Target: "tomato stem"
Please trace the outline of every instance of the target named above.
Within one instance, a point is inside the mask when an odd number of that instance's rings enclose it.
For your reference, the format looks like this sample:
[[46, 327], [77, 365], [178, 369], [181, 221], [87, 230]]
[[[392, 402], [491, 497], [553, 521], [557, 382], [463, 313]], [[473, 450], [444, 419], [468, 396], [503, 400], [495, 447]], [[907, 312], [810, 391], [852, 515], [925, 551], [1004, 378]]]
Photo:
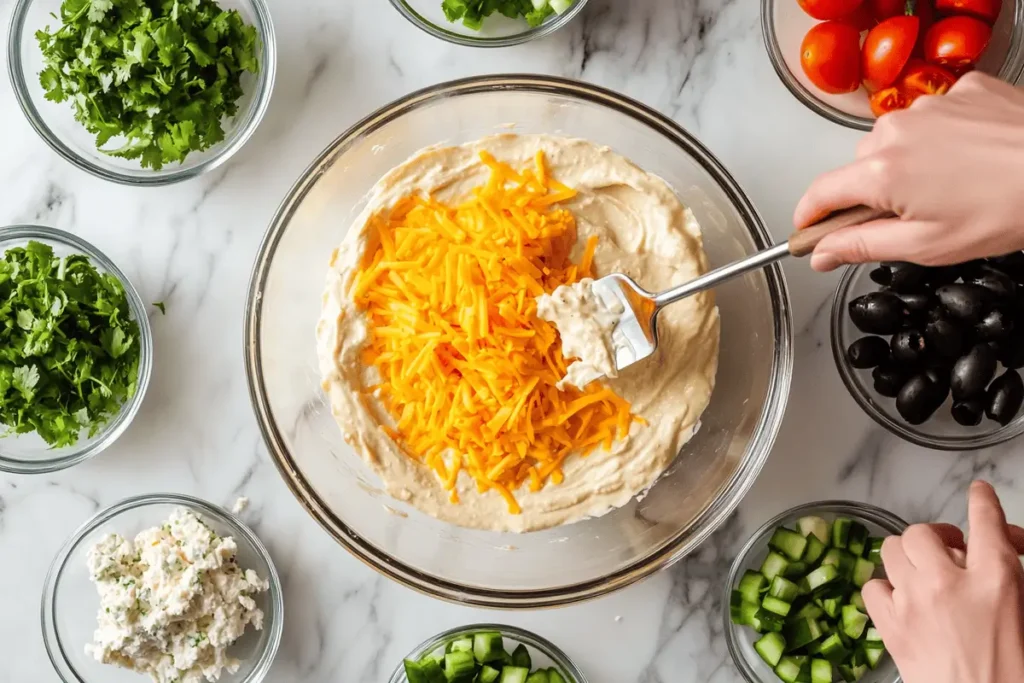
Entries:
[[905, 7], [905, 16], [914, 16], [916, 8], [916, 0], [906, 0]]

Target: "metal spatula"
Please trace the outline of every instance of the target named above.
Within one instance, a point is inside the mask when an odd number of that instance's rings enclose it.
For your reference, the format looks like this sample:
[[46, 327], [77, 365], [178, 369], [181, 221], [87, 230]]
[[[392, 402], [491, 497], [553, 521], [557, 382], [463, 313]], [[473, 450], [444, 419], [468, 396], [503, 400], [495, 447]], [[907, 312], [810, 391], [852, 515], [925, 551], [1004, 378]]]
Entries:
[[607, 302], [618, 301], [624, 309], [613, 331], [612, 339], [616, 355], [616, 368], [621, 370], [650, 356], [655, 352], [658, 343], [657, 314], [664, 307], [692, 295], [715, 287], [729, 280], [770, 265], [790, 255], [800, 257], [810, 254], [823, 237], [839, 229], [895, 215], [889, 212], [863, 206], [859, 206], [832, 214], [815, 225], [793, 233], [788, 241], [734, 263], [716, 269], [694, 280], [660, 293], [651, 293], [640, 287], [634, 280], [623, 274], [611, 274], [594, 282], [593, 290]]

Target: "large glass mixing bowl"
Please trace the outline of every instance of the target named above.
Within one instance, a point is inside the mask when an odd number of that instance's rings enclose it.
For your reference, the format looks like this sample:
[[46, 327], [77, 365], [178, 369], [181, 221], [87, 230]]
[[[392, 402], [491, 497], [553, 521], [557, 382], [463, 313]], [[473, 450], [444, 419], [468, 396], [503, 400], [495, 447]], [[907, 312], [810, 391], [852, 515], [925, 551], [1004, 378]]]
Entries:
[[250, 285], [245, 326], [247, 372], [252, 400], [265, 441], [286, 483], [310, 513], [339, 543], [372, 567], [409, 587], [452, 601], [502, 608], [552, 606], [587, 599], [624, 587], [682, 558], [710, 535], [736, 507], [764, 464], [782, 420], [792, 374], [792, 325], [788, 294], [781, 270], [776, 266], [731, 282], [716, 291], [722, 321], [720, 366], [715, 390], [698, 432], [647, 495], [602, 517], [523, 536], [464, 529], [435, 520], [385, 495], [377, 478], [344, 441], [321, 392], [314, 337], [328, 261], [379, 178], [426, 145], [465, 143], [496, 132], [542, 133], [583, 138], [608, 145], [672, 185], [703, 226], [705, 246], [713, 265], [722, 265], [769, 246], [770, 238], [752, 205], [727, 172], [701, 144], [669, 119], [620, 95], [582, 83], [538, 76], [492, 76], [443, 84], [410, 95], [367, 117], [334, 141], [307, 170], [283, 202], [261, 246]]

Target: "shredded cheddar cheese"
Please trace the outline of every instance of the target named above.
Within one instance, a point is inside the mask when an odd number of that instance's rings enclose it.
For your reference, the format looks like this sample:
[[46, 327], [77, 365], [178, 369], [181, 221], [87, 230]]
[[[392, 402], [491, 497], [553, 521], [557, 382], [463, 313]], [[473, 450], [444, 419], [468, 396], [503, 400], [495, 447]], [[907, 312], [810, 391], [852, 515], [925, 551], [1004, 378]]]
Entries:
[[475, 480], [479, 493], [492, 490], [504, 497], [512, 514], [521, 512], [515, 493], [525, 482], [532, 493], [563, 481], [562, 462], [571, 453], [587, 454], [628, 434], [632, 421], [643, 421], [632, 414], [629, 403], [596, 381], [584, 390], [555, 388], [567, 369], [555, 325], [537, 318], [534, 297], [591, 276], [597, 239], [589, 238], [579, 265], [569, 260], [577, 235], [573, 213], [554, 205], [572, 199], [577, 193], [551, 177], [539, 151], [533, 168], [520, 172], [482, 152], [479, 158], [490, 169], [490, 179], [459, 206], [450, 206], [420, 195], [407, 196], [372, 219], [370, 234], [375, 236], [351, 282], [350, 295], [369, 318], [369, 336], [362, 361], [378, 370], [381, 382], [364, 390], [379, 399], [395, 423], [385, 431], [411, 457], [431, 468], [457, 503], [456, 481], [463, 470]]

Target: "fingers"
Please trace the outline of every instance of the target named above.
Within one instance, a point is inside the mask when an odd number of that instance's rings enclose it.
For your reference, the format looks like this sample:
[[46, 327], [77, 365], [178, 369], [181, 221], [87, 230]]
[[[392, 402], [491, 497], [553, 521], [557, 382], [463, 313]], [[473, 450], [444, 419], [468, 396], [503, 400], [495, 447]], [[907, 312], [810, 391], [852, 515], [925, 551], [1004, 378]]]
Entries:
[[883, 640], [888, 643], [895, 636], [894, 617], [893, 586], [887, 579], [873, 579], [864, 585], [860, 591], [865, 604], [865, 608], [879, 632]]
[[927, 221], [902, 220], [894, 218], [874, 221], [838, 231], [823, 238], [816, 248], [811, 259], [811, 267], [820, 272], [827, 272], [845, 264], [895, 260], [908, 260], [917, 263], [933, 264], [929, 251], [943, 246], [937, 241], [943, 232], [941, 225]]
[[1010, 550], [1010, 545], [1005, 515], [999, 500], [992, 486], [986, 482], [976, 481], [970, 486], [968, 504], [968, 514], [970, 530], [970, 543], [968, 549], [968, 564], [973, 565], [991, 558], [1003, 555]]
[[1015, 552], [1019, 555], [1024, 555], [1024, 529], [1016, 525], [1008, 525], [1008, 539]]
[[913, 581], [915, 570], [914, 566], [908, 557], [903, 546], [903, 539], [899, 536], [890, 536], [885, 538], [881, 550], [881, 556], [888, 579], [893, 586], [898, 587]]
[[798, 204], [794, 216], [794, 225], [798, 228], [804, 228], [823, 218], [834, 211], [859, 205], [865, 205], [888, 208], [883, 200], [885, 187], [881, 181], [882, 174], [876, 158], [863, 158], [841, 168], [822, 174], [810, 186]]
[[[946, 546], [952, 549], [957, 549], [962, 551], [966, 550], [966, 543], [964, 533], [960, 528], [954, 525], [946, 523], [933, 523], [927, 525], [942, 541]], [[1024, 540], [1024, 535], [1022, 535], [1022, 540]]]
[[929, 525], [921, 525], [914, 525], [906, 529], [902, 535], [902, 545], [907, 557], [912, 565], [917, 568], [935, 568], [952, 563], [947, 545]]

